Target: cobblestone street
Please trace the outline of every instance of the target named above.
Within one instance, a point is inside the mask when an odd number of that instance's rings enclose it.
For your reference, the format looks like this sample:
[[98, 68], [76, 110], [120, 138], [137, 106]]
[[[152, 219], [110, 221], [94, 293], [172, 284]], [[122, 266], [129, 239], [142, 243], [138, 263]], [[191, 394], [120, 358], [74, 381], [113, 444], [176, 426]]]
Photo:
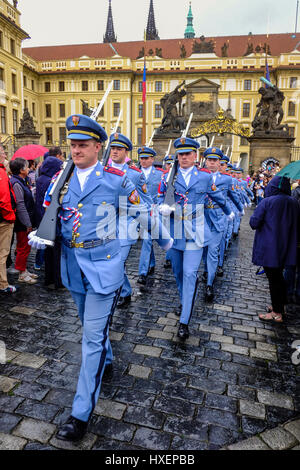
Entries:
[[[253, 233], [249, 226], [249, 217], [253, 210], [248, 210], [243, 220], [239, 238], [232, 243], [226, 259], [223, 279], [218, 277], [215, 286], [216, 297], [212, 304], [204, 303], [204, 285], [200, 283], [196, 307], [190, 323], [190, 338], [183, 344], [177, 339], [178, 319], [174, 312], [179, 305], [175, 281], [171, 271], [163, 268], [164, 255], [156, 244], [157, 263], [155, 273], [149, 277], [147, 287], [141, 292], [136, 283], [140, 244], [132, 249], [127, 268], [128, 274], [134, 288], [133, 300], [127, 309], [116, 310], [110, 334], [115, 358], [113, 376], [103, 382], [101, 394], [85, 438], [76, 445], [57, 440], [55, 436], [57, 426], [69, 416], [78, 376], [81, 350], [81, 327], [74, 304], [67, 290], [51, 291], [43, 286], [43, 270], [38, 284], [31, 286], [21, 285], [19, 293], [8, 298], [0, 297], [0, 340], [6, 344], [6, 364], [0, 364], [0, 449], [16, 449], [35, 450], [44, 449], [167, 450], [197, 450], [233, 448], [270, 448], [275, 449], [300, 448], [300, 426], [299, 367], [292, 363], [293, 341], [300, 340], [300, 306], [288, 305], [284, 324], [272, 325], [259, 321], [258, 316], [270, 302], [266, 276], [256, 276], [256, 267], [251, 264]], [[34, 257], [32, 252], [30, 260], [31, 269]]]

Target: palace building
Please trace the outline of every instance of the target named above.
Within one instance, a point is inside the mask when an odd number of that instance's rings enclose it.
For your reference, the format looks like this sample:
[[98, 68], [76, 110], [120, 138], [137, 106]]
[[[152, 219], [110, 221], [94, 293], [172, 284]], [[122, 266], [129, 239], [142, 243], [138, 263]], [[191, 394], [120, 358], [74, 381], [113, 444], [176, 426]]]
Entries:
[[[300, 144], [299, 112], [300, 68], [300, 34], [282, 34], [231, 36], [197, 37], [193, 24], [192, 4], [188, 8], [187, 21], [183, 23], [182, 36], [177, 39], [160, 39], [155, 23], [153, 0], [150, 3], [147, 25], [146, 41], [118, 42], [113, 20], [113, 6], [110, 0], [108, 6], [107, 30], [103, 36], [103, 43], [36, 47], [22, 47], [22, 41], [30, 36], [21, 28], [20, 15], [16, 1], [0, 0], [0, 136], [2, 142], [13, 142], [13, 135], [17, 132], [25, 107], [29, 110], [37, 130], [42, 136], [39, 142], [44, 145], [66, 145], [65, 121], [67, 116], [74, 113], [82, 113], [84, 102], [91, 108], [97, 107], [109, 83], [113, 80], [113, 87], [98, 119], [109, 133], [116, 122], [121, 108], [123, 112], [119, 130], [131, 139], [135, 147], [142, 144], [143, 105], [142, 100], [144, 59], [147, 67], [146, 135], [148, 141], [154, 130], [160, 126], [163, 116], [160, 99], [184, 80], [186, 85], [201, 79], [208, 80], [218, 85], [218, 104], [224, 111], [228, 111], [238, 123], [250, 129], [260, 97], [258, 90], [262, 84], [259, 78], [265, 75], [266, 60], [269, 68], [271, 82], [277, 85], [284, 93], [284, 123], [289, 124], [291, 136], [295, 137], [295, 155]], [[247, 159], [249, 144], [247, 139], [234, 135], [232, 139], [232, 154], [234, 163], [242, 156]]]

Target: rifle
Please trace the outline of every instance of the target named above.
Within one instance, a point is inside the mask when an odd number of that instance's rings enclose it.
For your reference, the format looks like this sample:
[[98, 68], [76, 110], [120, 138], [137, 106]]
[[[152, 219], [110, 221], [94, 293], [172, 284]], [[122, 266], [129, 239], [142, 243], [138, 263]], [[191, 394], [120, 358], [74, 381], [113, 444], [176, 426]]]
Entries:
[[[167, 189], [164, 204], [169, 206], [172, 207], [172, 210], [175, 210], [174, 188], [175, 177], [177, 173], [178, 167], [178, 157], [179, 156], [175, 155], [175, 161], [170, 165], [172, 165], [167, 177], [166, 184], [167, 182]], [[188, 133], [191, 122], [192, 121], [193, 113], [191, 113], [186, 127], [184, 131], [182, 133], [182, 137], [186, 137]]]
[[[105, 152], [104, 153], [102, 162], [101, 162], [103, 166], [107, 166], [110, 157], [111, 149], [111, 142], [109, 137], [107, 144], [105, 148]], [[112, 130], [112, 134], [116, 133], [119, 126], [120, 120], [123, 112], [121, 108], [116, 124]]]
[[[45, 245], [54, 246], [54, 242], [56, 238], [56, 227], [58, 212], [60, 208], [62, 196], [68, 191], [68, 183], [74, 170], [74, 163], [70, 153], [68, 159], [63, 163], [62, 170], [58, 176], [49, 194], [51, 197], [51, 202], [45, 213], [39, 226], [36, 235], [36, 236], [42, 238]], [[98, 107], [94, 109], [90, 119], [96, 120], [102, 108], [113, 85], [113, 81], [111, 81]]]
[[157, 131], [155, 130], [154, 130], [151, 137], [149, 141], [146, 145], [148, 147], [150, 147], [152, 145], [152, 141], [155, 133]]

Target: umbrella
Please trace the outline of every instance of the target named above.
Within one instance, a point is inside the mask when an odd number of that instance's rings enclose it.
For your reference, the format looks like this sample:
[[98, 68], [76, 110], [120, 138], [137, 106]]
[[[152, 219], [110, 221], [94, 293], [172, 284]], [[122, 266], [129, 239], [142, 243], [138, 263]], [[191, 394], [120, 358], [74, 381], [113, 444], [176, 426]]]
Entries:
[[297, 180], [298, 179], [300, 179], [300, 161], [294, 161], [286, 166], [277, 173], [277, 175], [281, 176], [285, 176], [289, 178]]
[[31, 144], [19, 148], [14, 154], [12, 158], [13, 161], [17, 158], [22, 158], [26, 160], [32, 160], [43, 156], [48, 150], [48, 149], [40, 145], [32, 144]]

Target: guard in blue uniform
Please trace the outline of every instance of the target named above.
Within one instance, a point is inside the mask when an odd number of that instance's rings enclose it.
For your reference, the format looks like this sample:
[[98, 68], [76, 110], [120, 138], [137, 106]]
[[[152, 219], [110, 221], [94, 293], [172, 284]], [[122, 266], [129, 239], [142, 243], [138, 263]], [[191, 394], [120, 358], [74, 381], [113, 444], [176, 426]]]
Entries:
[[[211, 231], [212, 236], [208, 244], [204, 250], [204, 256], [205, 272], [207, 272], [207, 280], [205, 296], [206, 301], [211, 302], [214, 297], [213, 285], [215, 278], [218, 265], [219, 251], [223, 233], [227, 224], [226, 220], [227, 218], [219, 204], [214, 203], [210, 197], [207, 197], [205, 203], [205, 216]], [[203, 156], [206, 160], [205, 166], [212, 172], [212, 177], [214, 186], [223, 192], [225, 199], [229, 207], [227, 195], [225, 188], [227, 185], [227, 178], [225, 178], [219, 173], [220, 165], [220, 160], [223, 156], [222, 151], [216, 147], [209, 147], [204, 152]], [[235, 217], [232, 209], [231, 212], [230, 218]]]
[[[154, 157], [156, 156], [156, 152], [151, 148], [145, 146], [138, 149], [138, 154], [142, 172], [146, 180], [147, 190], [152, 199], [153, 204], [157, 204], [158, 187], [160, 183], [164, 170], [154, 167]], [[142, 232], [143, 239], [139, 263], [139, 276], [137, 282], [145, 286], [148, 273], [153, 275], [155, 267], [155, 258], [152, 239], [144, 232]]]
[[[165, 171], [165, 173], [168, 173], [170, 171], [172, 164], [174, 161], [175, 160], [174, 155], [166, 155], [164, 158], [164, 165], [163, 167]], [[164, 266], [165, 269], [169, 269], [172, 267], [170, 257], [169, 250], [166, 254]]]
[[198, 171], [195, 165], [199, 143], [191, 138], [179, 138], [174, 143], [179, 163], [178, 172], [175, 178], [174, 187], [175, 211], [165, 204], [164, 200], [167, 189], [166, 174], [163, 178], [159, 188], [160, 213], [166, 217], [171, 215], [170, 224], [171, 232], [174, 242], [170, 255], [172, 265], [181, 301], [180, 323], [177, 335], [182, 340], [186, 339], [189, 335], [188, 325], [192, 311], [197, 289], [197, 273], [202, 257], [203, 249], [209, 242], [212, 236], [210, 225], [204, 214], [204, 205], [207, 197], [220, 206], [228, 216], [232, 213], [221, 190], [217, 188], [213, 181], [210, 171], [203, 169]]
[[[116, 133], [110, 136], [111, 151], [110, 156], [112, 161], [111, 166], [124, 172], [136, 188], [141, 199], [148, 207], [150, 211], [153, 201], [147, 190], [146, 180], [142, 171], [134, 165], [129, 166], [126, 162], [126, 158], [132, 149], [132, 143], [126, 136], [120, 133]], [[138, 238], [138, 232], [134, 228], [134, 217], [127, 217], [126, 222], [126, 232], [124, 235], [120, 234], [120, 238], [122, 261], [124, 264], [124, 282], [118, 303], [118, 308], [124, 308], [131, 302], [132, 289], [128, 277], [126, 273], [125, 264], [129, 255], [131, 248], [136, 242]], [[132, 226], [134, 233], [130, 237], [130, 230]]]
[[[233, 212], [237, 215], [242, 216], [244, 212], [243, 204], [241, 203], [239, 195], [235, 189], [235, 183], [233, 179], [230, 174], [226, 172], [229, 159], [226, 155], [223, 155], [220, 160], [220, 172], [222, 179], [218, 181], [218, 186], [223, 190]], [[219, 255], [219, 259], [217, 272], [217, 276], [223, 276], [223, 268], [224, 258], [225, 252], [227, 248], [226, 243], [226, 239], [229, 228], [228, 227], [230, 223], [233, 227], [233, 221], [226, 218], [225, 220], [224, 229], [220, 245]]]
[[[98, 154], [107, 136], [103, 128], [89, 117], [81, 115], [71, 115], [66, 122], [68, 137], [71, 141], [71, 153], [75, 168], [63, 198], [60, 212], [62, 241], [61, 271], [63, 284], [69, 289], [76, 304], [83, 327], [81, 367], [71, 415], [65, 424], [61, 426], [57, 434], [58, 439], [75, 441], [81, 439], [86, 431], [88, 423], [98, 399], [104, 370], [112, 363], [113, 355], [109, 337], [109, 327], [118, 292], [124, 281], [124, 267], [118, 235], [118, 214], [119, 204], [125, 203], [125, 209], [136, 207], [145, 226], [149, 225], [149, 210], [141, 201], [135, 186], [123, 172], [115, 168], [103, 167], [98, 160]], [[162, 247], [168, 247], [171, 241], [166, 238], [158, 241]], [[39, 238], [33, 235], [32, 246], [40, 247]]]
[[[236, 166], [233, 166], [232, 170], [234, 174], [236, 181], [236, 186], [239, 193], [242, 204], [246, 207], [251, 204], [251, 202], [245, 190], [244, 184], [240, 177], [241, 173], [242, 175], [241, 169]], [[239, 230], [240, 230], [241, 217], [238, 213], [234, 220], [233, 227], [233, 239], [237, 238]]]

